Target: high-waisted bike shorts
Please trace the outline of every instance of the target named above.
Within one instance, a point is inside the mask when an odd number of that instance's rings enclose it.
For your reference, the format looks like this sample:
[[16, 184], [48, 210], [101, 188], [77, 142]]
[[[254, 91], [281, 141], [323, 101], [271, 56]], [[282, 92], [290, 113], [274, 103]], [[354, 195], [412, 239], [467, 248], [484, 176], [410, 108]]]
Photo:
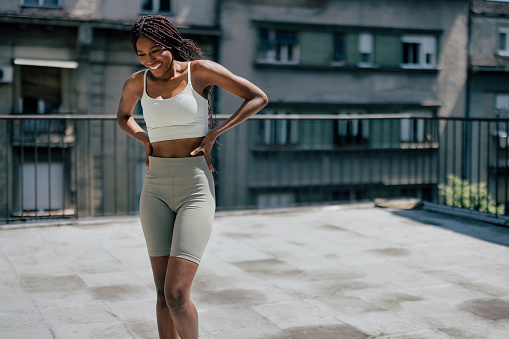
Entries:
[[140, 216], [149, 256], [167, 256], [183, 258], [199, 264], [201, 258], [211, 234], [215, 210], [215, 200], [214, 181], [204, 156], [176, 158], [169, 158], [149, 157], [149, 167], [146, 173], [140, 200]]

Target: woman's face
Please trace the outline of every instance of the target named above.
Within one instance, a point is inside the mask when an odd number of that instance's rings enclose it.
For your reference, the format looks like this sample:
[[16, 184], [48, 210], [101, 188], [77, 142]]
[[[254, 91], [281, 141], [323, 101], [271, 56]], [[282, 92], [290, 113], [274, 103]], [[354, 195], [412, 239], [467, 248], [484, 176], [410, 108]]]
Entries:
[[169, 50], [144, 36], [140, 36], [136, 43], [137, 54], [139, 58], [141, 64], [148, 68], [155, 77], [160, 77], [169, 70], [173, 60], [173, 56]]

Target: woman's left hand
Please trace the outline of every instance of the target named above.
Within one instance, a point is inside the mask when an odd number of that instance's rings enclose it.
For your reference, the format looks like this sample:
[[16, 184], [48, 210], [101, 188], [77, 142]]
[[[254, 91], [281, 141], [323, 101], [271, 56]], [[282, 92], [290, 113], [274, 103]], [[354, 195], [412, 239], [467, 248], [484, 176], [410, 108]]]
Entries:
[[214, 172], [214, 169], [212, 165], [211, 160], [210, 154], [213, 146], [216, 140], [216, 137], [211, 134], [213, 133], [209, 133], [208, 135], [203, 138], [199, 146], [193, 150], [190, 154], [192, 155], [190, 156], [195, 156], [199, 154], [201, 152], [203, 152], [209, 168], [211, 172]]

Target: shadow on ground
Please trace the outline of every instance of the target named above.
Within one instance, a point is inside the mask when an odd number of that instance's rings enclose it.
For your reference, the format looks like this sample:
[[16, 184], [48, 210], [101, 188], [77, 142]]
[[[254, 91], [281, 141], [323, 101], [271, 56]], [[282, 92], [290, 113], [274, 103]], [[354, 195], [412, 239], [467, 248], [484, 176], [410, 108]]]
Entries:
[[489, 242], [509, 247], [509, 227], [495, 225], [469, 220], [466, 223], [464, 218], [454, 217], [443, 218], [440, 214], [430, 212], [420, 209], [413, 209], [411, 210], [398, 210], [391, 212], [396, 215], [407, 218], [420, 223], [439, 227]]

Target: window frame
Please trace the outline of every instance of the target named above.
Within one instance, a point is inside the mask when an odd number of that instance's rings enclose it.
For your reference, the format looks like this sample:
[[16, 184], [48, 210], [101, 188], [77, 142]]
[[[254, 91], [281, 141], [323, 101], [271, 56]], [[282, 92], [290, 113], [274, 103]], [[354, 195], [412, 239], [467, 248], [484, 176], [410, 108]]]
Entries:
[[[332, 54], [332, 58], [331, 65], [334, 66], [345, 66], [346, 64], [347, 57], [346, 56], [346, 34], [343, 32], [335, 32], [333, 33]], [[337, 48], [341, 48], [342, 49], [343, 57], [341, 60], [336, 60], [336, 54]], [[340, 41], [342, 45], [341, 47], [337, 47], [337, 45]]]
[[167, 0], [170, 8], [169, 11], [162, 11], [160, 10], [161, 4], [161, 0], [151, 0], [153, 9], [151, 10], [147, 10], [143, 9], [143, 0], [141, 0], [140, 3], [140, 13], [143, 14], [160, 14], [169, 15], [174, 12], [173, 11], [174, 6], [173, 1], [174, 0]]
[[[363, 68], [367, 68], [374, 67], [374, 34], [365, 32], [364, 33], [360, 33], [358, 37], [359, 41], [358, 45], [358, 49], [360, 60], [358, 63], [358, 67]], [[368, 56], [366, 60], [362, 60], [364, 55]]]
[[[259, 46], [256, 59], [257, 63], [267, 64], [296, 65], [300, 63], [300, 47], [298, 39], [299, 35], [298, 31], [268, 28], [258, 28]], [[284, 44], [277, 44], [277, 31], [295, 34], [296, 45]], [[261, 36], [263, 30], [266, 30], [268, 34], [268, 41], [271, 49], [265, 49], [263, 39]], [[290, 50], [292, 58], [290, 60]], [[277, 57], [279, 51], [279, 60]]]
[[[509, 57], [509, 27], [499, 27], [498, 30], [498, 44], [497, 53], [500, 57], [501, 56]], [[505, 49], [500, 49], [501, 45], [501, 38], [502, 34], [505, 34]]]
[[[418, 63], [404, 63], [404, 54], [401, 62], [401, 68], [408, 69], [436, 69], [437, 65], [438, 46], [437, 45], [437, 37], [433, 35], [402, 35], [401, 37], [402, 49], [403, 54], [404, 52], [404, 44], [419, 44], [420, 48], [418, 56]], [[427, 55], [431, 55], [432, 60], [429, 64], [427, 61]], [[431, 49], [433, 53], [428, 53]]]
[[20, 0], [20, 5], [23, 7], [42, 8], [61, 8], [61, 0], [57, 0], [57, 4], [56, 5], [50, 4], [45, 4], [45, 0], [37, 0], [38, 4], [37, 5], [35, 4], [26, 3], [27, 0]]
[[495, 94], [494, 103], [494, 109], [495, 115], [499, 114], [501, 118], [509, 118], [509, 93], [497, 93]]

